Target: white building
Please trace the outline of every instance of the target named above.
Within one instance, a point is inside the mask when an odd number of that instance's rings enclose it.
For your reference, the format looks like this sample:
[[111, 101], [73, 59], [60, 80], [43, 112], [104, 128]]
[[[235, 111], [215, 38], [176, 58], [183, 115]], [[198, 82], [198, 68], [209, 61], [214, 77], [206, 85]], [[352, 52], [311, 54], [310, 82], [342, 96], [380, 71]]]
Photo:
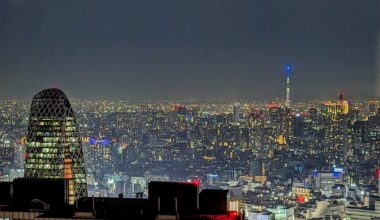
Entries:
[[375, 203], [374, 207], [369, 207], [371, 208], [366, 207], [364, 208], [348, 206], [345, 209], [345, 214], [353, 220], [371, 220], [375, 218], [379, 218], [380, 220], [380, 201], [375, 201]]

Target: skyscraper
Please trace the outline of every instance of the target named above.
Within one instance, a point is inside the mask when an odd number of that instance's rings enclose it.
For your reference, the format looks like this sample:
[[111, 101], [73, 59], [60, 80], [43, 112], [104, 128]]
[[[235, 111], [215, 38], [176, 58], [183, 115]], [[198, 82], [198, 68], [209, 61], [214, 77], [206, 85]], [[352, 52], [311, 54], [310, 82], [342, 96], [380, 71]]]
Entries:
[[41, 91], [34, 96], [31, 106], [28, 131], [25, 160], [25, 178], [56, 179], [69, 179], [69, 203], [73, 204], [76, 198], [87, 196], [86, 176], [85, 171], [83, 153], [75, 116], [70, 104], [65, 94], [59, 89], [52, 88]]
[[240, 104], [239, 103], [235, 103], [233, 106], [233, 113], [234, 121], [237, 122], [239, 121], [241, 112]]

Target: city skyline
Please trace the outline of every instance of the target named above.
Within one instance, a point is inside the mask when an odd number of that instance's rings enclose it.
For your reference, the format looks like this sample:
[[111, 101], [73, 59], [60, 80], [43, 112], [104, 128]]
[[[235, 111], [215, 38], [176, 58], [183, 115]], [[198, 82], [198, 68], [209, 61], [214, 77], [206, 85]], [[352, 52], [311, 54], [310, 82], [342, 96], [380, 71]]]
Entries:
[[[21, 210], [26, 217], [34, 213], [29, 209], [39, 203], [37, 218], [48, 215], [54, 219], [65, 217], [80, 219], [84, 217], [120, 219], [122, 215], [136, 216], [132, 219], [152, 219], [156, 216], [179, 213], [193, 215], [192, 219], [204, 214], [209, 219], [243, 219], [251, 219], [302, 220], [323, 217], [366, 219], [377, 217], [380, 206], [380, 170], [379, 166], [380, 118], [380, 101], [350, 102], [341, 92], [335, 100], [298, 103], [245, 103], [219, 102], [209, 103], [189, 102], [181, 104], [173, 102], [142, 103], [98, 101], [85, 101], [71, 102], [59, 88], [49, 88], [36, 94], [31, 103], [17, 100], [0, 100], [0, 204], [4, 207], [0, 212], [0, 217], [14, 217]], [[189, 201], [190, 206], [184, 205], [183, 201]], [[115, 202], [123, 208], [116, 208]], [[183, 216], [178, 219], [189, 219]]]
[[1, 20], [0, 25], [1, 38], [0, 73], [5, 80], [0, 80], [0, 98], [25, 98], [42, 89], [56, 85], [75, 98], [95, 99], [158, 100], [194, 99], [199, 100], [241, 99], [258, 100], [270, 100], [284, 97], [284, 65], [291, 63], [294, 67], [294, 75], [292, 79], [292, 90], [294, 101], [313, 99], [332, 99], [338, 92], [343, 91], [354, 99], [378, 98], [378, 63], [376, 59], [380, 18], [378, 14], [379, 2], [370, 0], [363, 4], [356, 1], [320, 1], [313, 3], [295, 0], [285, 1], [223, 1], [218, 4], [212, 1], [193, 1], [189, 4], [170, 1], [163, 3], [154, 2], [114, 1], [107, 5], [99, 1], [92, 1], [88, 9], [85, 1], [49, 1], [5, 0], [0, 3]]
[[310, 220], [314, 219], [365, 220], [380, 219], [380, 0], [320, 0], [316, 1], [294, 0], [197, 0], [186, 1], [165, 0], [0, 0], [0, 219], [61, 219], [224, 220]]

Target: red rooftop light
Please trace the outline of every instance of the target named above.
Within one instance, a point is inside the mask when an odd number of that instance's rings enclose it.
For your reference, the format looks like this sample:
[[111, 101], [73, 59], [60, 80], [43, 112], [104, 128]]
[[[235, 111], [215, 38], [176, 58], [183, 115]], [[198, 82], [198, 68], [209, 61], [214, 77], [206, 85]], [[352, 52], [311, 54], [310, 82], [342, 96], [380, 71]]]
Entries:
[[380, 169], [376, 169], [375, 176], [377, 179], [380, 179]]
[[230, 211], [229, 214], [229, 216], [237, 216], [237, 211]]
[[301, 196], [300, 196], [298, 197], [297, 198], [297, 202], [300, 203], [305, 203], [305, 198]]
[[200, 180], [197, 179], [193, 181], [193, 184], [198, 185], [200, 185]]

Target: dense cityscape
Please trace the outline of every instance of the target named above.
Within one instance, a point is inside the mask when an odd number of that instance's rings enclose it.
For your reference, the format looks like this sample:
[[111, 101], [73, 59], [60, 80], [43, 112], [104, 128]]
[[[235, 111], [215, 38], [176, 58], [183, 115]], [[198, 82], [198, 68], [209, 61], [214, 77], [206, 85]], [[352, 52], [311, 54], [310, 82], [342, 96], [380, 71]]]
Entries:
[[[96, 101], [74, 100], [72, 105], [77, 117], [83, 148], [87, 178], [87, 188], [89, 196], [116, 197], [120, 194], [133, 198], [140, 192], [144, 198], [148, 196], [148, 182], [153, 181], [199, 181], [201, 189], [229, 189], [229, 210], [248, 213], [252, 212], [271, 213], [277, 219], [308, 219], [329, 216], [336, 218], [341, 218], [360, 215], [360, 209], [375, 213], [375, 201], [380, 191], [378, 177], [379, 177], [380, 105], [379, 101], [348, 101], [343, 93], [338, 93], [336, 100], [287, 103], [284, 99], [273, 102], [198, 102], [194, 101], [137, 103], [124, 101]], [[30, 105], [29, 101], [13, 100], [2, 100], [0, 106], [1, 118], [0, 142], [1, 166], [1, 181], [10, 181], [24, 176], [26, 137], [27, 133]]]
[[320, 0], [316, 1], [294, 0], [167, 0], [163, 1], [151, 0], [0, 0], [0, 220], [298, 220], [380, 220], [380, 0]]

